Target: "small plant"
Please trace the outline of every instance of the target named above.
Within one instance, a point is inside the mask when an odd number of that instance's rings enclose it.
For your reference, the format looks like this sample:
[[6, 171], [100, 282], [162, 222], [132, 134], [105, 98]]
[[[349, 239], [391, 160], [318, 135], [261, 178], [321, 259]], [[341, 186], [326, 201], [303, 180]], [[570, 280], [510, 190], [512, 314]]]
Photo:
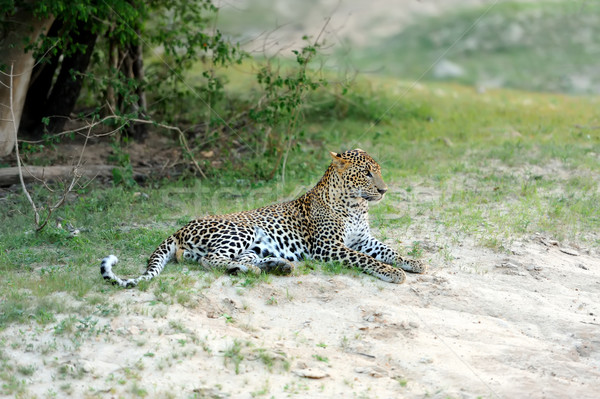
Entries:
[[414, 241], [410, 250], [408, 253], [408, 255], [414, 258], [421, 258], [423, 255], [423, 250], [420, 241]]
[[25, 376], [31, 376], [35, 373], [36, 369], [37, 368], [33, 365], [29, 365], [27, 366], [19, 366], [17, 367], [17, 371], [21, 374]]
[[268, 380], [266, 380], [262, 388], [254, 392], [251, 392], [251, 396], [254, 398], [255, 397], [263, 396], [268, 394], [270, 389]]
[[[132, 187], [137, 185], [133, 177], [133, 169], [131, 163], [129, 154], [125, 152], [120, 144], [115, 139], [111, 145], [113, 153], [107, 161], [116, 163], [119, 166], [112, 170], [113, 179], [114, 185], [122, 185], [126, 187]], [[127, 138], [123, 138], [123, 140], [127, 140]]]
[[68, 333], [72, 333], [75, 331], [76, 327], [75, 327], [77, 320], [78, 319], [74, 316], [70, 316], [62, 320], [55, 326], [54, 327], [54, 334], [57, 335], [63, 335]]
[[258, 358], [266, 366], [269, 371], [271, 371], [276, 363], [279, 363], [284, 370], [288, 371], [290, 367], [290, 363], [286, 356], [284, 352], [274, 352], [267, 350], [263, 348], [258, 348], [253, 351]]
[[327, 357], [316, 354], [315, 353], [312, 357], [316, 359], [318, 361], [328, 363], [329, 361], [329, 359]]
[[396, 377], [392, 379], [394, 379], [398, 382], [401, 387], [406, 387], [408, 382], [406, 379], [400, 377]]
[[277, 153], [276, 163], [266, 179], [272, 179], [281, 166], [281, 175], [282, 183], [285, 184], [285, 170], [288, 156], [297, 139], [304, 135], [304, 131], [296, 132], [297, 127], [301, 126], [304, 101], [307, 94], [328, 84], [324, 78], [315, 78], [309, 69], [309, 65], [315, 57], [321, 45], [321, 36], [328, 24], [329, 18], [325, 23], [322, 30], [315, 40], [311, 41], [307, 35], [303, 37], [307, 44], [301, 49], [292, 51], [296, 58], [297, 68], [294, 72], [287, 76], [280, 74], [281, 65], [273, 63], [273, 59], [268, 59], [265, 66], [261, 68], [257, 74], [257, 80], [264, 92], [265, 101], [261, 102], [249, 112], [249, 116], [256, 122], [265, 139], [260, 145], [264, 153], [267, 148]]
[[292, 302], [294, 300], [294, 296], [290, 294], [288, 289], [286, 286], [286, 299], [290, 302]]
[[70, 395], [73, 393], [73, 389], [72, 384], [68, 383], [64, 383], [59, 386], [59, 389], [66, 394]]
[[344, 352], [349, 352], [350, 350], [350, 341], [348, 337], [344, 335], [341, 340], [340, 345], [340, 346]]
[[269, 305], [273, 306], [278, 304], [278, 302], [277, 297], [276, 299], [274, 295], [272, 295], [267, 299], [266, 304]]
[[241, 344], [238, 340], [234, 340], [233, 344], [224, 353], [224, 362], [226, 366], [230, 360], [234, 365], [236, 374], [239, 374], [239, 368], [240, 364], [245, 357], [241, 354]]
[[136, 381], [135, 380], [132, 384], [130, 391], [134, 396], [141, 397], [145, 397], [148, 395], [148, 391], [146, 389], [139, 386], [138, 385]]
[[50, 312], [42, 308], [39, 308], [35, 310], [34, 318], [38, 323], [39, 324], [43, 325], [51, 323], [55, 321], [56, 319], [53, 313]]
[[184, 333], [188, 331], [187, 330], [184, 325], [181, 321], [180, 321], [173, 320], [169, 321], [169, 327], [176, 332], [180, 333]]

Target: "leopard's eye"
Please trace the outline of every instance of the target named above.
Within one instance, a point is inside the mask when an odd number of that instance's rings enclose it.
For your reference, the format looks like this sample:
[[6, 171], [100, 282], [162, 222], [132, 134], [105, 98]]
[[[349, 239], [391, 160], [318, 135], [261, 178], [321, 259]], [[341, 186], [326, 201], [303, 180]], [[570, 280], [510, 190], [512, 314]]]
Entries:
[[374, 177], [373, 176], [370, 170], [365, 170], [365, 172], [366, 176], [370, 178], [370, 177]]

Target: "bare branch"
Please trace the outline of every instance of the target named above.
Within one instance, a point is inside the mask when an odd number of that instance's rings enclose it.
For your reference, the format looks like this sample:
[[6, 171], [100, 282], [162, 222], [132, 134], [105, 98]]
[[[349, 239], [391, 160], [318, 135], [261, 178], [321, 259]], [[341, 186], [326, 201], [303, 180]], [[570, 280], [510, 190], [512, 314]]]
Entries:
[[37, 227], [39, 224], [39, 213], [37, 208], [30, 194], [27, 189], [23, 178], [21, 161], [17, 139], [17, 129], [16, 118], [14, 113], [13, 94], [13, 79], [14, 63], [11, 63], [10, 74], [8, 75], [9, 79], [9, 105], [15, 140], [17, 143], [15, 146], [15, 150], [19, 172], [19, 175], [22, 188], [25, 195], [31, 205], [34, 212], [35, 223]]

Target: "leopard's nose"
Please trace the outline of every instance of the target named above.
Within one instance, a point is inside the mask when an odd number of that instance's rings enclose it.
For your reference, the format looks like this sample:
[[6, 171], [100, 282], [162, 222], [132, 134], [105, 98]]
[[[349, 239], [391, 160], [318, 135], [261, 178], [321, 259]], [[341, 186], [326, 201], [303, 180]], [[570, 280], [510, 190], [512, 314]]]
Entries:
[[380, 194], [382, 195], [386, 193], [387, 192], [387, 188], [383, 189], [377, 189]]

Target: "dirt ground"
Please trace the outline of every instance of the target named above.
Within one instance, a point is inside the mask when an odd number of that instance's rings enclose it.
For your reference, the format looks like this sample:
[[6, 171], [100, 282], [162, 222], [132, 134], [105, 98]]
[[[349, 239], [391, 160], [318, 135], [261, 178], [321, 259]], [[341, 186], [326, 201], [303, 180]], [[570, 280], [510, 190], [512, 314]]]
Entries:
[[[412, 236], [390, 237], [407, 243], [420, 239], [431, 267], [427, 275], [409, 275], [404, 285], [388, 284], [365, 275], [328, 275], [320, 271], [292, 276], [273, 276], [272, 282], [246, 288], [234, 277], [224, 275], [211, 282], [198, 283], [188, 306], [157, 303], [152, 287], [146, 292], [134, 289], [111, 294], [111, 302], [121, 306], [117, 316], [98, 312], [93, 326], [82, 327], [78, 339], [56, 334], [55, 327], [13, 326], [2, 334], [8, 344], [5, 353], [18, 364], [35, 366], [35, 373], [26, 379], [28, 392], [40, 397], [69, 394], [73, 397], [187, 397], [216, 398], [286, 397], [443, 398], [515, 398], [596, 398], [600, 381], [600, 256], [595, 250], [565, 245], [537, 234], [511, 245], [510, 254], [495, 253], [467, 241], [459, 242], [416, 234]], [[205, 272], [191, 268], [189, 273], [201, 276]], [[158, 277], [169, 285], [169, 274]]]

